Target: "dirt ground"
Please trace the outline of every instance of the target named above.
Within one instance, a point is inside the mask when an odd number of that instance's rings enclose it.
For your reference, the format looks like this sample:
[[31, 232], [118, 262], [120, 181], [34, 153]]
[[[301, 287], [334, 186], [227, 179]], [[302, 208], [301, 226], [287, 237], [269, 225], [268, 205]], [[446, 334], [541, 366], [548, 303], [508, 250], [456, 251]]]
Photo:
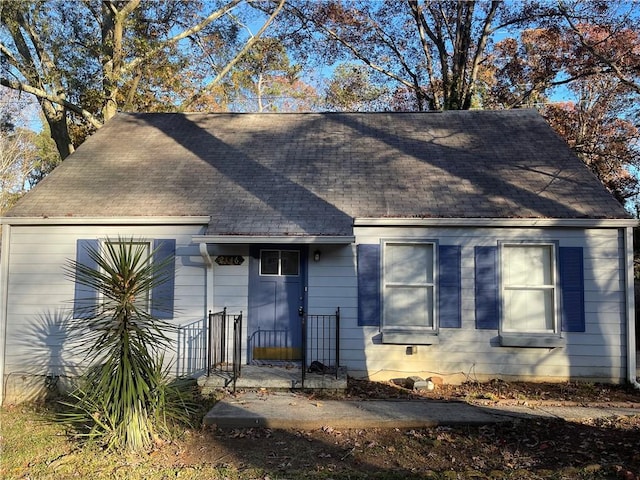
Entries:
[[315, 431], [255, 429], [220, 430], [206, 428], [191, 431], [179, 441], [164, 446], [153, 452], [157, 460], [182, 468], [197, 470], [201, 465], [212, 465], [228, 470], [230, 479], [242, 472], [243, 478], [321, 478], [325, 479], [352, 478], [402, 479], [415, 478], [450, 479], [535, 478], [581, 479], [621, 478], [627, 480], [640, 480], [640, 392], [621, 386], [570, 383], [554, 384], [509, 383], [500, 381], [478, 384], [473, 383], [455, 386], [439, 385], [431, 392], [415, 392], [394, 384], [351, 380], [344, 398], [355, 400], [401, 398], [422, 401], [462, 400], [481, 404], [500, 402], [600, 405], [624, 405], [638, 408], [638, 416], [585, 420], [579, 423], [556, 420], [516, 420], [512, 423], [475, 427], [442, 427], [414, 430], [389, 429], [337, 430], [328, 425]]

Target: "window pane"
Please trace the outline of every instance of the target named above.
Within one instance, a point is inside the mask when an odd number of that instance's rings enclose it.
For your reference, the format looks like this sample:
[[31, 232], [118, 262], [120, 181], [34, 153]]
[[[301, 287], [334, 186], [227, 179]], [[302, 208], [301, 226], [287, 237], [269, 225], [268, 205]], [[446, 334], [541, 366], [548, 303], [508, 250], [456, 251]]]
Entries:
[[261, 256], [260, 273], [263, 275], [278, 275], [279, 255], [279, 251], [275, 250], [261, 250]]
[[503, 272], [505, 276], [504, 280], [506, 285], [553, 285], [552, 268], [552, 247], [547, 245], [536, 246], [530, 245], [528, 246], [505, 246], [503, 249], [504, 261], [503, 260], [504, 267]]
[[553, 290], [549, 289], [514, 290], [506, 289], [505, 293], [503, 323], [503, 328], [505, 331], [528, 332], [554, 332], [554, 325]]
[[299, 274], [299, 252], [295, 251], [281, 251], [281, 275], [285, 275], [296, 276]]
[[387, 244], [385, 250], [385, 283], [392, 283], [415, 284], [424, 285], [428, 283], [433, 283], [433, 244], [427, 244], [402, 245], [392, 244]]
[[433, 287], [399, 287], [395, 286], [386, 288], [384, 301], [385, 327], [405, 327], [409, 326], [414, 327], [433, 327]]

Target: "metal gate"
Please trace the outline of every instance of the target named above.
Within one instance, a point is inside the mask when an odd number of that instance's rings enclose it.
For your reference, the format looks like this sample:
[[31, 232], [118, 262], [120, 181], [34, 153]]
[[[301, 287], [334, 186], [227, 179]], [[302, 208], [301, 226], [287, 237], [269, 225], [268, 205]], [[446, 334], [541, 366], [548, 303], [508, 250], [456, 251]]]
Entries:
[[305, 379], [308, 373], [325, 374], [335, 375], [336, 379], [338, 377], [340, 362], [340, 308], [338, 307], [334, 315], [314, 315], [304, 314], [302, 317], [302, 329], [303, 333], [302, 346], [303, 353], [302, 376], [302, 388], [304, 388]]
[[241, 372], [242, 323], [243, 319], [242, 312], [236, 315], [227, 314], [226, 306], [222, 311], [214, 313], [209, 312], [208, 319], [208, 340], [207, 363], [207, 377], [213, 373], [229, 377], [229, 382], [233, 382], [233, 388], [235, 392], [235, 383]]

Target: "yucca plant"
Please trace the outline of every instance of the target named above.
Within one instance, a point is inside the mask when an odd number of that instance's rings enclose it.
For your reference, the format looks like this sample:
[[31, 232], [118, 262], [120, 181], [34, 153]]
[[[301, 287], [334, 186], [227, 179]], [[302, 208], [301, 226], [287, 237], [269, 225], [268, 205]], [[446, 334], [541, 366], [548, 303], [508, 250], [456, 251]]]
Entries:
[[119, 237], [117, 241], [104, 241], [99, 248], [88, 248], [87, 253], [97, 267], [91, 267], [75, 261], [69, 261], [66, 268], [67, 275], [80, 284], [97, 291], [96, 301], [86, 307], [82, 319], [75, 320], [76, 339], [89, 367], [81, 379], [79, 386], [66, 404], [72, 411], [64, 414], [64, 419], [78, 427], [81, 434], [99, 440], [111, 449], [144, 450], [149, 448], [166, 427], [168, 417], [173, 418], [183, 412], [188, 417], [187, 407], [178, 391], [169, 386], [163, 364], [163, 352], [171, 346], [167, 334], [174, 328], [168, 323], [154, 318], [150, 312], [150, 293], [153, 287], [168, 280], [168, 275], [173, 274], [163, 262], [154, 262], [148, 243]]

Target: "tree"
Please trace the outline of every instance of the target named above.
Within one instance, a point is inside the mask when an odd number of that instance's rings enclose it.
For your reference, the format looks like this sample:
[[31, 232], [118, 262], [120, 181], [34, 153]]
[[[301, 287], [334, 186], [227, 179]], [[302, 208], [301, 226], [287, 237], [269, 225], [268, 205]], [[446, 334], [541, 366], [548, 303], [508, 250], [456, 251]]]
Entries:
[[388, 88], [372, 84], [369, 72], [365, 66], [349, 63], [345, 63], [337, 66], [326, 90], [325, 103], [330, 109], [341, 111], [372, 111], [390, 108], [391, 104]]
[[14, 204], [18, 199], [58, 165], [60, 158], [46, 130], [37, 133], [29, 128], [27, 116], [34, 113], [34, 108], [27, 100], [16, 95], [6, 89], [0, 89], [0, 103], [4, 106], [0, 112], [0, 215]]
[[169, 386], [163, 371], [163, 350], [170, 347], [171, 342], [167, 335], [173, 328], [170, 324], [153, 317], [149, 310], [149, 293], [154, 287], [167, 281], [174, 270], [166, 267], [174, 260], [169, 258], [163, 262], [154, 262], [154, 252], [149, 252], [147, 243], [133, 238], [105, 241], [100, 248], [89, 248], [86, 253], [97, 266], [91, 267], [77, 261], [69, 261], [66, 270], [68, 277], [77, 283], [97, 292], [97, 296], [83, 310], [73, 329], [78, 336], [77, 340], [87, 358], [88, 369], [79, 388], [72, 396], [72, 402], [64, 404], [74, 409], [61, 418], [80, 428], [83, 435], [99, 440], [109, 449], [147, 450], [159, 434], [168, 432], [167, 420], [183, 419], [188, 416], [188, 408], [178, 391]]
[[[287, 4], [285, 22], [280, 22], [281, 34], [290, 48], [302, 58], [310, 59], [310, 51], [316, 56], [318, 42], [324, 42], [317, 59], [326, 64], [359, 61], [371, 71], [373, 81], [414, 95], [416, 109], [463, 109], [496, 105], [490, 93], [495, 82], [506, 83], [492, 76], [493, 72], [518, 73], [508, 70], [518, 67], [512, 61], [504, 71], [493, 63], [495, 58], [529, 49], [530, 58], [536, 50], [536, 41], [540, 40], [547, 51], [539, 51], [537, 65], [530, 65], [533, 83], [527, 87], [532, 91], [512, 92], [513, 98], [504, 105], [508, 108], [544, 96], [546, 89], [592, 75], [608, 72], [630, 87], [638, 89], [640, 71], [637, 44], [638, 12], [626, 2], [584, 2], [569, 0], [558, 2], [510, 2], [483, 0], [473, 1], [389, 0], [382, 2], [369, 2], [361, 0], [295, 0]], [[573, 65], [557, 54], [564, 48], [562, 44], [554, 45], [554, 41], [566, 42], [574, 50], [580, 47], [583, 55], [572, 57]], [[530, 28], [528, 38], [523, 37], [520, 45], [514, 34]], [[495, 53], [494, 45], [506, 38], [500, 47]]]
[[[0, 77], [0, 85], [36, 95], [62, 158], [66, 157], [81, 139], [71, 139], [68, 113], [73, 112], [75, 121], [96, 129], [115, 114], [120, 106], [125, 105], [133, 109], [145, 98], [179, 110], [181, 101], [188, 105], [197, 92], [189, 92], [189, 88], [199, 91], [213, 88], [257, 40], [279, 12], [284, 0], [274, 7], [262, 28], [243, 43], [233, 12], [245, 6], [244, 14], [252, 14], [244, 0], [230, 0], [223, 4], [209, 0], [189, 1], [120, 0], [59, 2], [51, 1], [22, 0], [4, 3], [0, 15], [2, 21], [0, 51], [7, 66]], [[210, 70], [204, 73], [197, 70], [206, 56]], [[183, 76], [206, 80], [206, 84], [191, 84]], [[169, 78], [177, 81], [164, 88], [157, 88]], [[211, 52], [211, 43], [219, 50]], [[186, 90], [177, 91], [182, 84]], [[145, 85], [144, 94], [139, 93]]]
[[630, 106], [620, 99], [619, 90], [627, 88], [624, 83], [615, 78], [605, 77], [598, 78], [591, 77], [589, 81], [581, 82], [579, 86], [575, 84], [572, 88], [577, 91], [579, 98], [577, 103], [568, 102], [548, 105], [543, 109], [543, 113], [551, 125], [569, 144], [576, 153], [622, 205], [638, 195], [639, 179], [629, 172], [640, 168], [640, 129], [630, 121], [623, 117]]
[[388, 0], [381, 2], [326, 0], [322, 2], [297, 0], [286, 5], [288, 30], [281, 32], [291, 48], [298, 46], [298, 54], [304, 57], [320, 40], [326, 44], [319, 56], [324, 63], [356, 60], [367, 66], [382, 83], [393, 84], [413, 93], [417, 109], [467, 109], [475, 105], [479, 80], [488, 48], [498, 32], [527, 26], [535, 19], [558, 14], [558, 10], [549, 6], [526, 3], [505, 4], [499, 1], [470, 1], [446, 2], [411, 0]]
[[[290, 101], [303, 100], [308, 96], [315, 97], [314, 92], [299, 80], [300, 65], [292, 65], [283, 45], [277, 38], [262, 38], [256, 42], [250, 50], [239, 61], [229, 76], [230, 88], [235, 93], [236, 99], [235, 103], [244, 111], [280, 111], [287, 108], [284, 103], [286, 99]], [[308, 100], [305, 104], [309, 105]]]
[[546, 103], [552, 90], [558, 86], [558, 75], [565, 68], [568, 49], [567, 40], [558, 29], [530, 29], [522, 32], [519, 39], [511, 37], [498, 42], [491, 53], [487, 67], [485, 81], [486, 88], [482, 95], [482, 104], [491, 108], [512, 108], [526, 106], [531, 107]]
[[[640, 35], [622, 20], [605, 22], [601, 19], [602, 24], [598, 25], [584, 23], [562, 28], [556, 25], [546, 28], [531, 29], [522, 32], [519, 39], [509, 38], [496, 45], [491, 58], [493, 84], [487, 94], [486, 104], [499, 108], [510, 108], [516, 106], [538, 106], [549, 122], [569, 144], [575, 152], [623, 205], [638, 194], [638, 179], [630, 172], [637, 171], [639, 156], [638, 129], [634, 124], [634, 117], [637, 112], [638, 92], [632, 79], [640, 72], [640, 60], [632, 53], [640, 50]], [[550, 105], [549, 100], [554, 88], [564, 87], [564, 95], [575, 100]], [[610, 66], [614, 58], [618, 68]], [[612, 61], [606, 62], [600, 60], [605, 56]], [[620, 71], [627, 73], [621, 78]], [[594, 54], [594, 48], [601, 53]]]
[[574, 70], [581, 77], [589, 73], [593, 75], [606, 74], [613, 76], [627, 89], [640, 95], [640, 33], [638, 29], [639, 15], [633, 4], [625, 2], [598, 3], [592, 8], [583, 2], [575, 1], [570, 5], [560, 2], [559, 6], [561, 14], [573, 36], [576, 44], [581, 53], [578, 59], [584, 59], [574, 65]]

